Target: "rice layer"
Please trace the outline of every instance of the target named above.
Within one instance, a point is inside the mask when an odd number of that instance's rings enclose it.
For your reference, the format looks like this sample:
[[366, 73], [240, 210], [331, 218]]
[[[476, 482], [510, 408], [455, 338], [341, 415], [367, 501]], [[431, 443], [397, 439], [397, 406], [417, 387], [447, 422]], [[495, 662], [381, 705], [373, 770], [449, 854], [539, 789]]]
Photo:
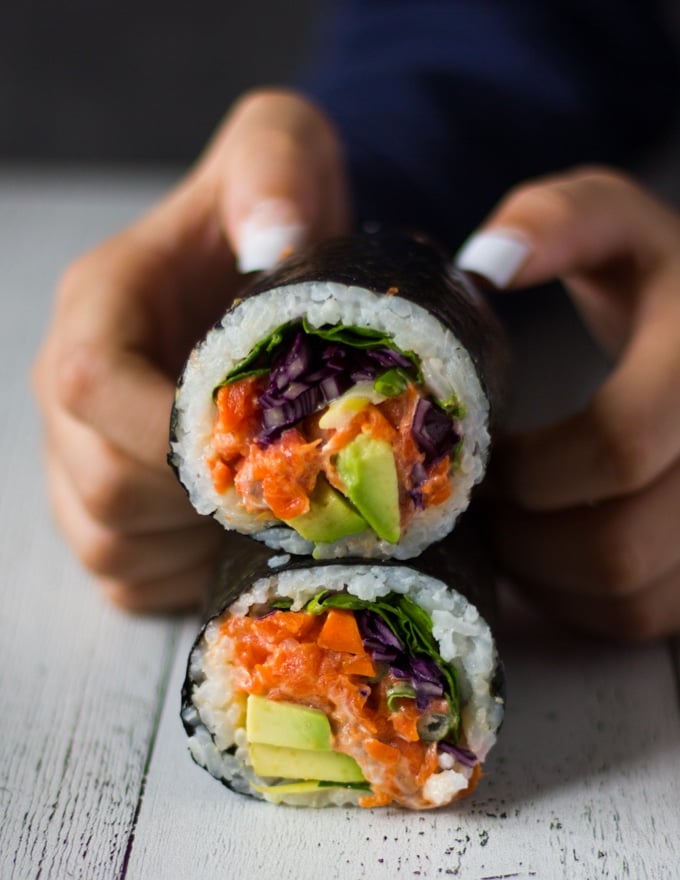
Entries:
[[[257, 537], [273, 548], [296, 554], [313, 554], [318, 558], [352, 556], [410, 558], [450, 532], [459, 513], [467, 507], [471, 490], [484, 474], [489, 445], [488, 404], [471, 358], [458, 339], [425, 309], [397, 295], [391, 296], [332, 282], [316, 282], [279, 287], [242, 301], [230, 311], [193, 352], [185, 370], [176, 398], [171, 460], [197, 511], [212, 515], [227, 528]], [[460, 424], [462, 443], [452, 475], [452, 493], [446, 501], [416, 514], [397, 545], [387, 543], [369, 531], [328, 544], [314, 545], [300, 537], [294, 530], [261, 514], [247, 514], [234, 487], [221, 494], [215, 490], [207, 463], [212, 451], [212, 432], [214, 416], [213, 389], [222, 382], [226, 374], [251, 351], [254, 344], [281, 325], [305, 316], [312, 327], [340, 324], [374, 328], [390, 335], [398, 349], [414, 351], [420, 358], [426, 390], [441, 402], [455, 395], [465, 408]]]
[[[443, 659], [455, 666], [459, 684], [462, 710], [461, 745], [471, 750], [483, 762], [494, 742], [503, 717], [503, 701], [492, 689], [498, 663], [496, 649], [489, 627], [463, 595], [447, 587], [443, 582], [403, 566], [379, 566], [367, 564], [354, 566], [336, 565], [286, 571], [259, 580], [231, 606], [227, 614], [245, 616], [252, 607], [266, 606], [277, 596], [294, 600], [291, 610], [296, 611], [321, 590], [345, 591], [365, 600], [374, 600], [391, 592], [404, 593], [430, 614], [433, 622], [433, 633]], [[309, 794], [275, 795], [260, 792], [252, 786], [271, 786], [271, 780], [258, 779], [249, 763], [245, 729], [245, 695], [238, 693], [239, 669], [233, 662], [233, 651], [229, 638], [219, 633], [219, 617], [209, 623], [191, 655], [188, 674], [192, 697], [183, 710], [183, 720], [191, 732], [189, 746], [194, 759], [212, 774], [236, 790], [262, 799], [308, 806], [356, 803], [363, 792], [340, 788], [330, 788]], [[433, 807], [447, 803], [467, 787], [471, 769], [446, 754], [440, 754], [439, 768], [425, 783], [423, 794]]]

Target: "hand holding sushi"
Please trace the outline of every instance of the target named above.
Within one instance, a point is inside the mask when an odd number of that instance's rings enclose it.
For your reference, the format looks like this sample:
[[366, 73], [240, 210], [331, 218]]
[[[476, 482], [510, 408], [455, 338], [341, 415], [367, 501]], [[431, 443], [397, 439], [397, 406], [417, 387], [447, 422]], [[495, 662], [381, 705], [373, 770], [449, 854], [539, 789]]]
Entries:
[[284, 246], [300, 242], [308, 225], [319, 237], [341, 232], [347, 217], [343, 176], [334, 134], [321, 115], [307, 102], [288, 93], [261, 92], [240, 100], [198, 164], [173, 192], [140, 221], [78, 260], [63, 277], [51, 326], [35, 366], [34, 381], [44, 420], [49, 484], [57, 519], [82, 562], [97, 575], [113, 601], [134, 610], [154, 610], [182, 606], [197, 599], [213, 563], [222, 534], [220, 527], [197, 516], [166, 463], [168, 423], [178, 372], [191, 346], [222, 313], [241, 284], [234, 257], [244, 271], [274, 263]]
[[578, 626], [617, 638], [642, 640], [680, 631], [680, 542], [678, 538], [680, 490], [680, 217], [629, 181], [610, 172], [578, 173], [524, 186], [509, 195], [486, 224], [483, 233], [498, 232], [501, 238], [480, 238], [462, 253], [461, 263], [496, 280], [497, 285], [518, 288], [561, 277], [592, 333], [614, 359], [613, 371], [582, 412], [542, 429], [510, 437], [499, 449], [499, 462], [507, 504], [496, 518], [497, 539], [503, 561], [537, 603]]

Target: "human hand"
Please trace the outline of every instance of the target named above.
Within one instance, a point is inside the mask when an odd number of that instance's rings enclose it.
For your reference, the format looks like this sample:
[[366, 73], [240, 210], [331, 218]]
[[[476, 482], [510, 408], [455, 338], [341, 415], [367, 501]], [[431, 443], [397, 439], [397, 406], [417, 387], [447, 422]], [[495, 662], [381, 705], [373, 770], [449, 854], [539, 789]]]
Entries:
[[499, 559], [516, 581], [540, 606], [580, 628], [626, 640], [638, 641], [680, 632], [680, 295], [680, 217], [625, 178], [607, 171], [577, 172], [523, 186], [510, 193], [484, 225], [483, 234], [493, 231], [501, 235], [471, 239], [459, 256], [459, 265], [512, 290], [561, 278], [592, 334], [615, 359], [614, 369], [583, 410], [553, 425], [503, 438], [497, 448], [500, 497], [491, 515]]
[[197, 516], [166, 462], [169, 419], [177, 377], [192, 346], [226, 309], [242, 282], [236, 263], [242, 272], [270, 267], [286, 247], [342, 232], [349, 219], [341, 152], [331, 127], [313, 106], [290, 92], [257, 92], [243, 98], [228, 116], [200, 161], [174, 191], [137, 223], [78, 260], [65, 273], [58, 292], [53, 320], [34, 367], [34, 384], [44, 421], [48, 482], [56, 518], [79, 558], [98, 578], [113, 602], [130, 609], [148, 611], [183, 607], [197, 600], [213, 567], [223, 531], [214, 521]]

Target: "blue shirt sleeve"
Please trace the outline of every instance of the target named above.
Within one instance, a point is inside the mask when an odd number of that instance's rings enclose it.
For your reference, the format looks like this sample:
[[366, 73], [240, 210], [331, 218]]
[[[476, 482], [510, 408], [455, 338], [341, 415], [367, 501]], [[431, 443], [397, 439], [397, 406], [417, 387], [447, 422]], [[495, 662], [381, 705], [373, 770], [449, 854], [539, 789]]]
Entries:
[[426, 230], [454, 249], [512, 185], [527, 178], [582, 163], [604, 162], [624, 167], [668, 130], [680, 103], [678, 60], [652, 0], [348, 0], [341, 2], [328, 20], [315, 62], [305, 76], [303, 90], [322, 107], [335, 124], [345, 145], [358, 222], [374, 221], [394, 223]]

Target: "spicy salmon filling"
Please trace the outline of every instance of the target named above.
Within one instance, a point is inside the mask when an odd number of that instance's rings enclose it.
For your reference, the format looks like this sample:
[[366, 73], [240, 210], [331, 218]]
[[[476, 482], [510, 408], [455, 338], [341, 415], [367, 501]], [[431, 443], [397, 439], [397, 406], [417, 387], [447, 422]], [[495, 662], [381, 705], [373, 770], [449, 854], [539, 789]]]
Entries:
[[[366, 790], [359, 806], [372, 807], [394, 803], [414, 809], [434, 807], [443, 801], [441, 780], [447, 777], [444, 787], [446, 802], [472, 792], [478, 780], [482, 766], [462, 741], [458, 687], [454, 668], [439, 657], [423, 612], [403, 595], [391, 594], [375, 604], [344, 594], [321, 593], [308, 602], [303, 611], [273, 610], [259, 616], [229, 616], [220, 623], [220, 635], [230, 641], [234, 697], [247, 700], [250, 759], [258, 777], [277, 777], [262, 792], [292, 791], [295, 785], [343, 785]], [[291, 733], [291, 727], [299, 723], [295, 707], [302, 707], [307, 740], [300, 746], [300, 732]], [[325, 743], [318, 724], [329, 724], [329, 738]], [[280, 727], [277, 733], [267, 721], [257, 721], [262, 713]], [[305, 768], [311, 768], [312, 782], [306, 781]], [[316, 767], [328, 768], [329, 780]], [[454, 794], [451, 798], [451, 777], [455, 777]]]
[[233, 369], [214, 393], [216, 411], [208, 459], [213, 485], [220, 494], [234, 487], [247, 513], [278, 518], [315, 543], [329, 542], [370, 529], [387, 542], [396, 543], [417, 512], [442, 503], [452, 494], [450, 476], [460, 438], [461, 405], [452, 400], [445, 407], [426, 396], [416, 357], [389, 347], [389, 339], [350, 327], [311, 332], [299, 324], [279, 329]]

